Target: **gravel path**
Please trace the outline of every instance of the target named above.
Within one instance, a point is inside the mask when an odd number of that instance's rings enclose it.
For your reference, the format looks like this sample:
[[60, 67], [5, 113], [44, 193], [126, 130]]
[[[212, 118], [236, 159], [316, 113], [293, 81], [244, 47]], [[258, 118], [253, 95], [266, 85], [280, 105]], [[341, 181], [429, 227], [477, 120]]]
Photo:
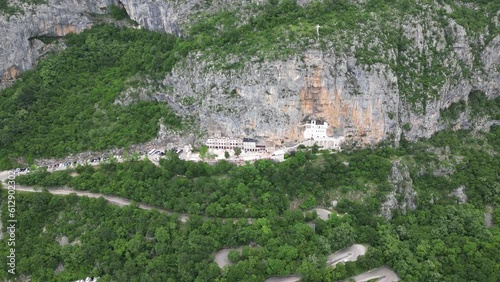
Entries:
[[323, 220], [328, 220], [330, 217], [331, 211], [321, 208], [315, 208], [310, 211], [316, 211], [318, 218], [322, 219]]
[[493, 226], [493, 222], [492, 213], [493, 210], [491, 206], [487, 206], [486, 208], [486, 212], [484, 213], [485, 227], [488, 228], [492, 227]]

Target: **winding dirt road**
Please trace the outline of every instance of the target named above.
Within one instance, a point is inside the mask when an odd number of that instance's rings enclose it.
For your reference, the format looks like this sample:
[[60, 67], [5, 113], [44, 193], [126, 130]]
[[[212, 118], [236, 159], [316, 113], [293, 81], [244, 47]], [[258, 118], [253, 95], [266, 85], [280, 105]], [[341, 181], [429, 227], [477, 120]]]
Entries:
[[231, 250], [235, 250], [239, 252], [241, 255], [243, 248], [244, 247], [239, 247], [237, 248], [225, 248], [220, 250], [215, 254], [214, 261], [220, 268], [224, 268], [227, 265], [232, 265], [228, 258], [229, 253]]
[[[46, 190], [53, 195], [69, 195], [74, 194], [81, 197], [98, 198], [102, 197], [110, 203], [120, 206], [127, 206], [132, 204], [132, 201], [119, 197], [106, 195], [99, 193], [94, 193], [66, 188], [55, 188]], [[392, 282], [399, 281], [397, 274], [388, 267], [381, 267], [361, 274], [351, 278], [358, 282], [364, 282], [374, 279], [378, 282]], [[344, 250], [339, 251], [329, 256], [327, 261], [327, 265], [335, 265], [342, 261], [355, 261], [357, 257], [366, 253], [366, 246], [356, 244]], [[181, 222], [185, 222], [189, 219], [189, 215], [176, 213], [171, 211], [155, 207], [145, 204], [139, 203], [139, 208], [146, 210], [156, 210], [162, 213], [172, 215], [178, 215]], [[280, 276], [267, 278], [266, 282], [273, 282], [278, 281], [285, 282], [299, 281], [302, 277], [298, 275], [293, 275], [289, 276]], [[227, 255], [231, 249], [225, 249], [220, 251], [216, 256], [216, 262], [221, 268], [228, 264]], [[0, 171], [0, 183], [2, 183], [4, 189], [8, 189], [9, 186], [7, 182], [13, 171]], [[25, 192], [41, 192], [44, 190], [29, 186], [15, 185], [15, 190]], [[15, 176], [26, 174], [26, 172], [16, 172]], [[321, 215], [327, 219], [329, 214], [325, 213]], [[249, 221], [251, 218], [247, 218]]]
[[[67, 195], [74, 194], [81, 197], [98, 198], [103, 198], [112, 204], [120, 206], [127, 206], [132, 204], [132, 201], [125, 198], [113, 196], [106, 195], [98, 193], [93, 193], [85, 191], [80, 191], [67, 188], [56, 188], [52, 189], [47, 189], [48, 192], [54, 195]], [[155, 207], [150, 205], [139, 203], [139, 208], [146, 210], [156, 210], [161, 213], [172, 215], [179, 215], [180, 222], [186, 222], [189, 217], [187, 214], [179, 214], [172, 211], [167, 210]], [[25, 192], [41, 192], [44, 190], [29, 186], [15, 185], [15, 190]], [[3, 185], [4, 190], [9, 188], [5, 181], [9, 179], [9, 175], [13, 175], [8, 171], [2, 171], [0, 174], [0, 181]], [[16, 173], [15, 176], [21, 175], [27, 173]]]

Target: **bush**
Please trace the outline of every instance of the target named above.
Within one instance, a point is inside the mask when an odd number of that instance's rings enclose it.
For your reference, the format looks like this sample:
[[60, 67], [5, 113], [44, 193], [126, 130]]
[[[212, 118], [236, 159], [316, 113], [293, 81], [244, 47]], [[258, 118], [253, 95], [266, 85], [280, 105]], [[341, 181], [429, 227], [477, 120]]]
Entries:
[[411, 126], [410, 123], [406, 123], [403, 125], [403, 129], [406, 131], [410, 131], [411, 130]]

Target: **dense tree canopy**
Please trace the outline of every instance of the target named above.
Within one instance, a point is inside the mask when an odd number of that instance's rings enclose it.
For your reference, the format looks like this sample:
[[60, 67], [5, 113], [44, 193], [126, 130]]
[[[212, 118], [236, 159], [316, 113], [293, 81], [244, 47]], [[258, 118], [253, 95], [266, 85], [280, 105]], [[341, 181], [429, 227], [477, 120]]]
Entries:
[[[304, 281], [329, 281], [342, 279], [387, 264], [405, 281], [498, 281], [500, 271], [497, 251], [500, 245], [498, 185], [498, 127], [493, 127], [491, 132], [473, 136], [467, 132], [442, 132], [432, 138], [396, 149], [387, 147], [332, 154], [322, 153], [315, 155], [307, 147], [280, 164], [264, 161], [238, 166], [222, 161], [212, 166], [205, 163], [184, 162], [170, 152], [158, 167], [147, 161], [103, 164], [98, 169], [89, 166], [76, 168], [78, 176], [72, 177], [66, 172], [49, 173], [42, 170], [17, 178], [18, 183], [47, 186], [71, 185], [78, 189], [122, 196], [133, 200], [191, 214], [188, 222], [183, 224], [175, 217], [131, 207], [120, 208], [108, 205], [104, 199], [53, 196], [47, 193], [19, 194], [19, 220], [24, 226], [19, 232], [19, 273], [31, 274], [36, 281], [64, 281], [95, 275], [106, 281], [263, 281], [266, 277], [277, 275], [302, 274]], [[417, 195], [418, 210], [396, 210], [391, 221], [379, 216], [380, 206], [392, 185], [388, 182], [393, 159], [408, 164]], [[326, 255], [359, 242], [368, 246], [368, 253], [357, 261], [331, 268], [325, 268]], [[340, 201], [336, 210], [343, 214], [324, 221], [305, 211], [315, 204], [328, 204], [334, 194]], [[213, 254], [221, 248], [244, 246], [241, 256], [233, 251], [230, 256], [234, 264], [221, 270], [213, 263]], [[450, 192], [460, 185], [465, 185], [469, 203], [458, 205]], [[483, 222], [486, 205], [492, 205], [493, 227], [487, 228]], [[450, 174], [441, 176], [430, 173], [445, 164], [455, 169]], [[82, 244], [60, 246], [56, 240], [64, 235]], [[2, 221], [6, 220], [6, 206], [3, 202]], [[297, 200], [305, 210], [292, 208]], [[59, 273], [53, 271], [62, 263], [65, 269]], [[0, 250], [6, 254], [6, 244], [1, 244]], [[253, 217], [253, 224], [249, 224], [247, 217]], [[360, 198], [356, 193], [368, 194]]]

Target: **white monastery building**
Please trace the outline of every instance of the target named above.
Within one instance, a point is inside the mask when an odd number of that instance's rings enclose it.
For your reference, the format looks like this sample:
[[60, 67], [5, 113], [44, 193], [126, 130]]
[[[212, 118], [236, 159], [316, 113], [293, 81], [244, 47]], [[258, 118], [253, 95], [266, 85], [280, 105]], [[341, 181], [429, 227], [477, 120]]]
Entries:
[[242, 149], [245, 151], [251, 151], [255, 152], [260, 151], [265, 151], [267, 146], [258, 144], [256, 139], [248, 138], [240, 138], [222, 137], [220, 138], [209, 138], [206, 142], [206, 146], [210, 149], [227, 149], [231, 150], [237, 147]]
[[305, 124], [304, 137], [305, 141], [303, 143], [304, 145], [311, 146], [315, 144], [326, 149], [333, 149], [340, 150], [340, 145], [344, 140], [344, 136], [338, 137], [331, 137], [327, 136], [327, 130], [329, 126], [327, 122], [313, 120]]
[[237, 147], [242, 148], [243, 148], [243, 143], [242, 139], [238, 138], [223, 137], [219, 138], [208, 138], [206, 144], [209, 149], [233, 149]]

